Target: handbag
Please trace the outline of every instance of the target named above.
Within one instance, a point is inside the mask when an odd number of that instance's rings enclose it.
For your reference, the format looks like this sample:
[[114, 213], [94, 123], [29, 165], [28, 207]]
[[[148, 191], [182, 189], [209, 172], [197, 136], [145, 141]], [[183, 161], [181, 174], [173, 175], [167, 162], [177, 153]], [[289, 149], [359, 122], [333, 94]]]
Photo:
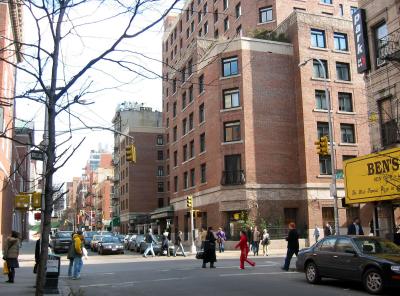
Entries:
[[200, 252], [199, 250], [196, 254], [196, 259], [202, 260], [203, 258], [204, 260], [204, 252], [202, 249]]
[[3, 274], [8, 274], [9, 272], [9, 270], [8, 265], [6, 261], [4, 261], [3, 266]]

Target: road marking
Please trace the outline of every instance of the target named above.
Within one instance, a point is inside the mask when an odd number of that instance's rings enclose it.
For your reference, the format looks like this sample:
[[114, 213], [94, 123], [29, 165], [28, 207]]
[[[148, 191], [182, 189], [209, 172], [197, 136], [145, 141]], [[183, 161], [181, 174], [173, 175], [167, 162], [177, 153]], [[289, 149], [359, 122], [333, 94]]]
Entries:
[[102, 273], [105, 275], [114, 275], [116, 273], [110, 273], [112, 272], [108, 273]]
[[257, 272], [245, 273], [227, 274], [222, 274], [218, 276], [222, 277], [239, 276], [243, 276], [260, 275], [271, 275], [288, 274], [296, 274], [299, 272], [288, 272], [284, 271], [286, 272]]

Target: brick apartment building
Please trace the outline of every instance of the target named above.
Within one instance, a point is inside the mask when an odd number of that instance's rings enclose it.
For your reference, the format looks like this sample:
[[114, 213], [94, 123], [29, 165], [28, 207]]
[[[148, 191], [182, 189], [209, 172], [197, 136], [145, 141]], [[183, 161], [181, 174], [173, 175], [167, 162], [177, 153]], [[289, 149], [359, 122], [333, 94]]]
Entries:
[[[20, 5], [17, 5], [17, 1], [0, 1], [0, 135], [4, 134], [10, 139], [13, 135], [13, 131], [14, 123], [13, 118], [15, 110], [14, 111], [15, 75], [15, 69], [2, 59], [7, 58], [9, 62], [19, 62], [21, 59], [20, 47], [15, 44], [22, 41], [22, 9]], [[13, 180], [9, 179], [12, 165], [12, 152], [13, 148], [10, 140], [0, 137], [0, 251], [2, 243], [6, 236], [10, 234], [12, 226], [13, 198], [16, 192], [10, 184]], [[15, 41], [14, 46], [11, 41]]]
[[[263, 219], [272, 224], [283, 226], [290, 221], [296, 221], [303, 235], [315, 225], [330, 222], [333, 226], [333, 202], [329, 190], [331, 168], [330, 159], [317, 156], [314, 141], [327, 134], [327, 107], [320, 67], [313, 60], [300, 70], [298, 64], [309, 58], [319, 58], [327, 62], [328, 86], [331, 95], [334, 118], [334, 139], [338, 169], [342, 168], [342, 160], [369, 152], [369, 137], [365, 131], [368, 127], [364, 83], [361, 75], [356, 73], [351, 15], [357, 6], [357, 1], [310, 0], [306, 1], [259, 1], [195, 0], [186, 2], [181, 14], [166, 17], [163, 45], [163, 122], [166, 129], [167, 181], [170, 199], [175, 211], [174, 228], [181, 230], [188, 236], [190, 221], [186, 206], [186, 197], [192, 193], [194, 208], [198, 210], [195, 228], [224, 226], [231, 237], [237, 237], [240, 228], [238, 218], [244, 211], [259, 222]], [[340, 208], [340, 223], [343, 228], [349, 219], [359, 214], [360, 208]], [[275, 30], [275, 34], [263, 39], [254, 39], [266, 30]], [[343, 197], [343, 184], [339, 182], [339, 196]]]
[[[126, 102], [119, 105], [116, 113], [113, 119], [114, 129], [119, 132], [114, 133], [114, 154], [113, 158], [114, 170], [114, 178], [113, 221], [120, 221], [120, 233], [137, 232], [143, 232], [150, 222], [150, 213], [158, 208], [162, 208], [167, 202], [164, 198], [165, 185], [164, 178], [164, 130], [162, 126], [162, 112], [154, 111], [150, 108], [134, 103]], [[134, 164], [126, 161], [126, 147], [132, 143], [132, 140], [119, 133], [131, 135], [134, 139], [138, 161]], [[118, 223], [113, 223], [115, 231], [119, 229], [114, 226]]]

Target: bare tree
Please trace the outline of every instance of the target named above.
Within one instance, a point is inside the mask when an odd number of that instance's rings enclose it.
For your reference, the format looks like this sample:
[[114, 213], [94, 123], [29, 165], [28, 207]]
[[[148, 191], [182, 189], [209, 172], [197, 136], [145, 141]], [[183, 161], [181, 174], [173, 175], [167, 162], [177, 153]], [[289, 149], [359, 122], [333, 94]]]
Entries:
[[[130, 73], [134, 76], [140, 75], [146, 77], [153, 72], [132, 57], [135, 53], [127, 48], [125, 43], [130, 40], [134, 40], [159, 24], [181, 0], [117, 0], [113, 1], [97, 0], [22, 0], [18, 3], [23, 6], [27, 17], [33, 21], [35, 34], [34, 42], [28, 41], [17, 44], [12, 39], [6, 48], [0, 48], [0, 60], [13, 66], [24, 76], [29, 77], [31, 82], [15, 97], [28, 99], [45, 105], [47, 124], [45, 131], [45, 145], [38, 147], [44, 151], [46, 160], [43, 174], [44, 186], [43, 230], [41, 236], [41, 254], [37, 280], [36, 295], [42, 295], [44, 286], [46, 265], [48, 255], [49, 235], [51, 228], [51, 216], [53, 209], [53, 195], [55, 191], [53, 184], [53, 177], [56, 172], [65, 165], [79, 147], [83, 140], [74, 147], [70, 145], [56, 156], [55, 151], [62, 146], [67, 144], [72, 137], [73, 128], [70, 124], [70, 135], [67, 139], [57, 140], [56, 134], [58, 117], [63, 114], [81, 121], [71, 110], [72, 106], [78, 104], [84, 105], [88, 103], [83, 99], [86, 94], [100, 91], [93, 89], [93, 82], [88, 74], [91, 71], [98, 71], [113, 78], [115, 82], [119, 81], [115, 74], [109, 74], [117, 68]], [[85, 27], [93, 26], [106, 21], [115, 23], [112, 36], [107, 36], [104, 43], [107, 44], [100, 53], [89, 55], [82, 55], [86, 60], [78, 67], [73, 67], [68, 64], [68, 50], [76, 45], [70, 41], [75, 40], [82, 42], [79, 46], [85, 49], [88, 45], [85, 41]], [[14, 63], [7, 56], [15, 48], [22, 48], [22, 63]], [[110, 67], [111, 71], [104, 71], [105, 65]], [[15, 98], [1, 98], [11, 102]], [[90, 10], [91, 14], [85, 12]]]

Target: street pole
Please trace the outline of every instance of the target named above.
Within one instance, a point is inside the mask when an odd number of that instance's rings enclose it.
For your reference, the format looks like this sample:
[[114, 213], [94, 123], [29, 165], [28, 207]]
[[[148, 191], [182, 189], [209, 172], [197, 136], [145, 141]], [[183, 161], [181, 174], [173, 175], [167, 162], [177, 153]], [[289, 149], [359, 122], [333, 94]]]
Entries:
[[331, 108], [331, 103], [330, 96], [328, 88], [327, 79], [327, 75], [325, 67], [321, 60], [318, 58], [310, 58], [305, 61], [299, 64], [299, 68], [305, 65], [311, 60], [316, 60], [320, 65], [322, 69], [323, 73], [325, 93], [325, 96], [327, 100], [328, 114], [329, 143], [331, 152], [330, 154], [331, 162], [331, 175], [330, 194], [334, 201], [334, 212], [335, 234], [340, 235], [339, 217], [338, 204], [337, 194], [336, 173], [335, 153], [334, 146], [333, 123]]
[[193, 205], [190, 209], [191, 226], [192, 233], [191, 238], [191, 253], [196, 253], [196, 249], [194, 239], [195, 241], [195, 237], [194, 220], [194, 214]]

